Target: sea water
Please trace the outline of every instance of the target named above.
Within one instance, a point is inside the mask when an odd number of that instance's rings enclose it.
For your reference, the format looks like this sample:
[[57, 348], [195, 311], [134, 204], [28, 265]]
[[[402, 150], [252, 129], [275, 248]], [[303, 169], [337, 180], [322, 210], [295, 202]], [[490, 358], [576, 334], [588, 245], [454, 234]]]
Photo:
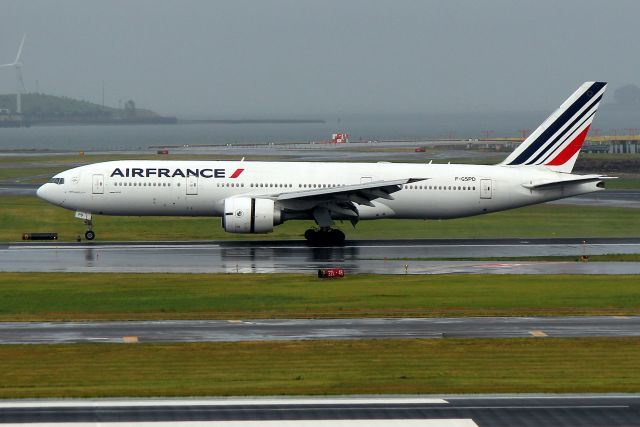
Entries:
[[[350, 134], [350, 142], [392, 140], [421, 140], [451, 138], [473, 139], [482, 137], [489, 130], [491, 137], [518, 137], [520, 129], [534, 129], [548, 114], [544, 112], [517, 113], [422, 114], [385, 114], [375, 115], [357, 114], [329, 117], [316, 117], [325, 123], [197, 123], [166, 125], [77, 125], [33, 126], [29, 128], [0, 128], [0, 151], [25, 150], [75, 151], [146, 150], [165, 146], [247, 144], [267, 144], [271, 143], [325, 141], [330, 139], [332, 133], [345, 132]], [[602, 111], [595, 119], [592, 128], [601, 127], [601, 134], [612, 134], [614, 126], [622, 133], [624, 128], [637, 127], [639, 112], [625, 114]]]

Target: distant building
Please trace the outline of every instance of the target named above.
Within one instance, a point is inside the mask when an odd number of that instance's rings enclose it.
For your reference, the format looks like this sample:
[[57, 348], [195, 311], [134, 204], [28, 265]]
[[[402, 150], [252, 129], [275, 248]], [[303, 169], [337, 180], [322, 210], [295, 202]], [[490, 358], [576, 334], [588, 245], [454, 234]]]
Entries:
[[333, 133], [332, 136], [331, 143], [335, 144], [344, 143], [348, 143], [349, 134], [345, 133]]

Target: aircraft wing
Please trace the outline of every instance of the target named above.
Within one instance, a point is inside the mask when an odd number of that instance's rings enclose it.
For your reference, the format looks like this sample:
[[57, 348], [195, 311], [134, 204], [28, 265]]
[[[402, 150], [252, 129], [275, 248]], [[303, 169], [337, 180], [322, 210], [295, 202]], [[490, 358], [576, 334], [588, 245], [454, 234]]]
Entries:
[[399, 191], [404, 185], [425, 180], [429, 178], [406, 178], [395, 180], [381, 180], [357, 184], [334, 187], [311, 189], [300, 191], [282, 193], [260, 196], [273, 199], [286, 209], [292, 211], [302, 211], [311, 212], [317, 223], [322, 226], [327, 226], [332, 223], [332, 219], [349, 219], [355, 224], [359, 217], [358, 205], [374, 207], [373, 200], [378, 199], [394, 200], [392, 193]]
[[292, 200], [316, 200], [320, 201], [335, 200], [350, 200], [360, 204], [371, 205], [370, 201], [380, 198], [390, 200], [394, 200], [391, 194], [400, 190], [402, 185], [424, 180], [427, 178], [408, 178], [396, 180], [382, 180], [369, 182], [365, 183], [326, 188], [313, 189], [295, 192], [289, 192], [280, 194], [276, 196], [275, 200], [279, 201]]

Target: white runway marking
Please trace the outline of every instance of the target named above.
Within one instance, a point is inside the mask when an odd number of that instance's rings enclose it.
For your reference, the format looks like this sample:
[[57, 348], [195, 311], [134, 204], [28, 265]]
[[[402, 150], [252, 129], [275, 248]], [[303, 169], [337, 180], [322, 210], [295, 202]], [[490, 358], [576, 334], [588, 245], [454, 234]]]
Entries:
[[47, 408], [70, 407], [147, 407], [170, 406], [248, 406], [271, 405], [355, 405], [388, 404], [400, 405], [413, 404], [447, 404], [447, 400], [435, 398], [325, 398], [259, 399], [196, 399], [138, 400], [98, 400], [76, 399], [54, 400], [32, 400], [0, 401], [0, 409], [13, 408]]
[[[442, 419], [426, 420], [404, 419], [388, 419], [386, 420], [291, 420], [287, 421], [281, 420], [257, 421], [209, 421], [169, 422], [165, 421], [159, 422], [108, 422], [90, 423], [84, 422], [67, 424], [76, 427], [146, 427], [169, 426], [200, 427], [214, 427], [218, 426], [239, 427], [277, 426], [290, 427], [319, 427], [323, 426], [336, 427], [430, 427], [479, 427], [472, 419]], [[3, 424], [3, 426], [28, 427], [59, 427], [67, 423], [22, 423], [18, 424]]]

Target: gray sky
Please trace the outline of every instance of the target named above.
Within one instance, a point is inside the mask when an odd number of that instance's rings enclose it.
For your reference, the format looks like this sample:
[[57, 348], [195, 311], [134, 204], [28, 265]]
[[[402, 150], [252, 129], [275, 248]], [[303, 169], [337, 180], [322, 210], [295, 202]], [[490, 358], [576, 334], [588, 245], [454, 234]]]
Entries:
[[[118, 106], [118, 100], [134, 99], [138, 105], [168, 114], [241, 115], [281, 116], [286, 114], [451, 112], [553, 109], [584, 80], [609, 80], [609, 102], [614, 89], [627, 83], [640, 84], [640, 56], [637, 50], [640, 1], [543, 0], [419, 1], [325, 0], [321, 1], [281, 0], [248, 1], [142, 0], [92, 1], [84, 0], [0, 0], [0, 63], [13, 61], [22, 33], [28, 33], [23, 55], [26, 90], [35, 91], [37, 79], [40, 91], [101, 102], [101, 81], [105, 80], [107, 105]], [[14, 92], [15, 78], [12, 72], [0, 69], [0, 93]]]

